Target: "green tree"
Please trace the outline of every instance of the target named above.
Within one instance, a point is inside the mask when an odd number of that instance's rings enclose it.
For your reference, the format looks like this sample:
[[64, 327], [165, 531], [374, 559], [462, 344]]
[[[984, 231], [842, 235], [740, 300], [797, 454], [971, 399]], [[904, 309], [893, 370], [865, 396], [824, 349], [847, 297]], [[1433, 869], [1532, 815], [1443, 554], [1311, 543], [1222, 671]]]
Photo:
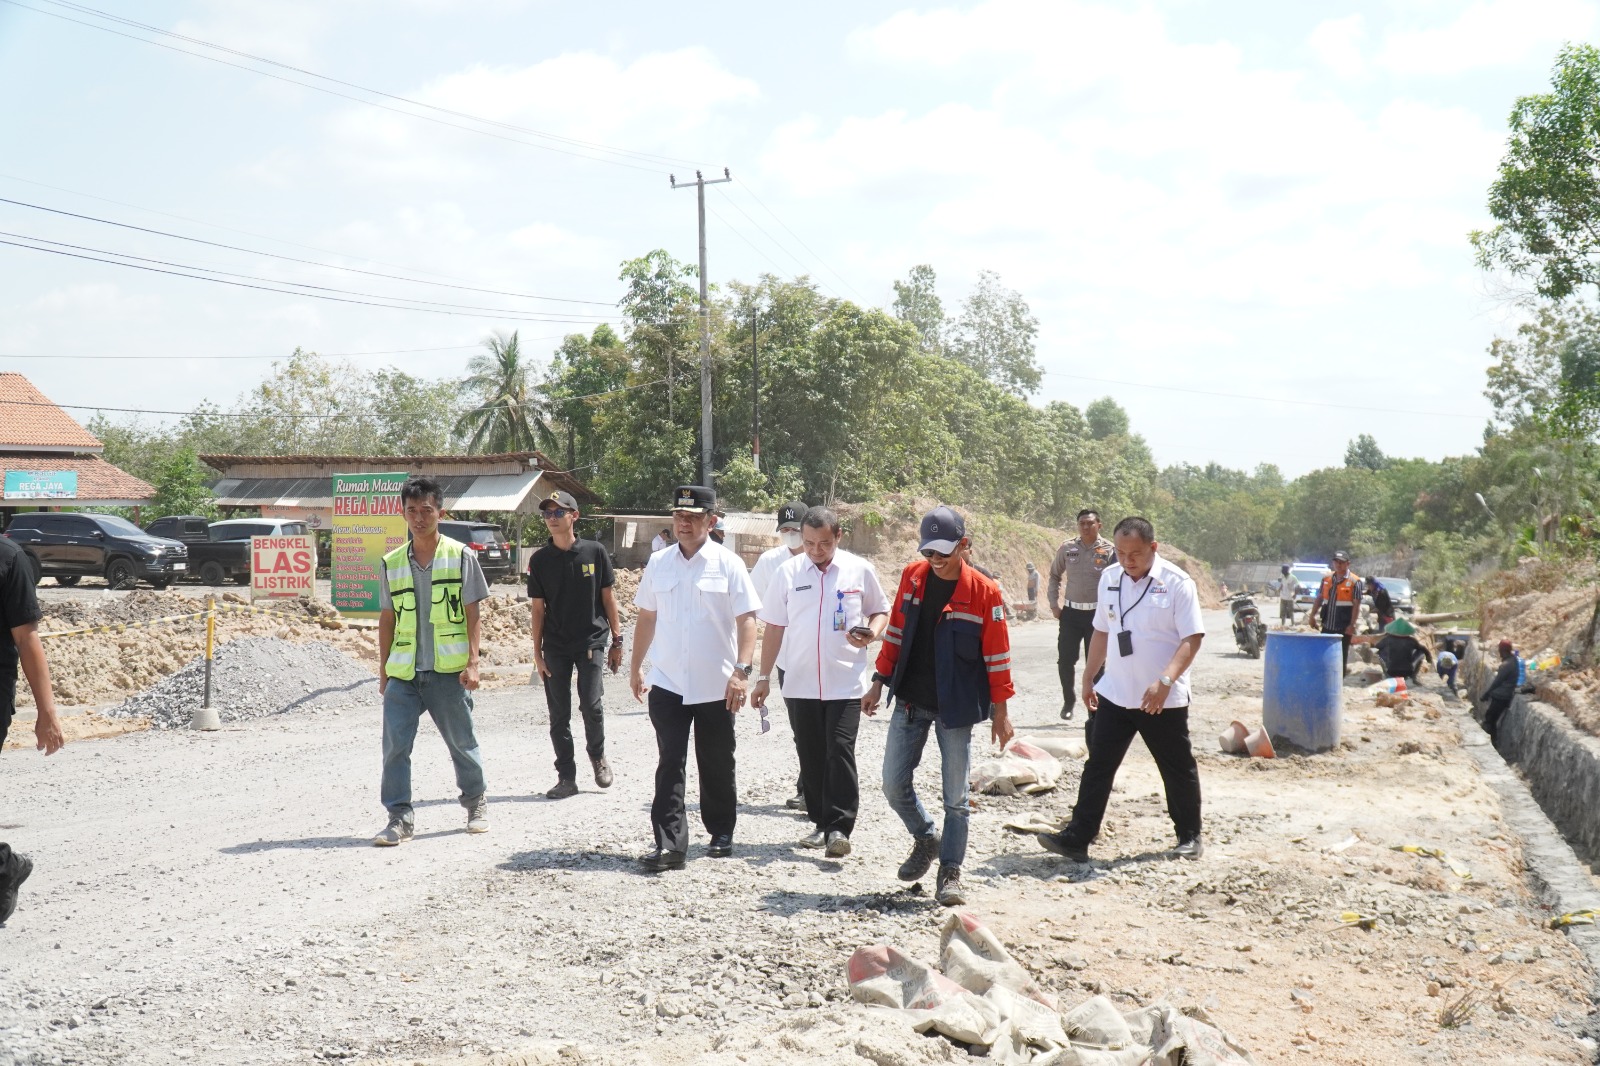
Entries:
[[151, 520], [170, 515], [196, 515], [214, 519], [218, 513], [213, 502], [214, 497], [206, 483], [215, 473], [199, 461], [192, 450], [182, 448], [168, 456], [154, 482], [155, 494], [150, 507], [143, 517]]
[[1583, 285], [1600, 285], [1600, 204], [1600, 48], [1585, 44], [1563, 47], [1553, 70], [1551, 91], [1517, 98], [1509, 119], [1510, 141], [1489, 195], [1489, 211], [1497, 224], [1491, 229], [1470, 234], [1480, 267], [1485, 269], [1502, 268], [1533, 281], [1539, 296], [1562, 301]]
[[1346, 468], [1359, 468], [1375, 471], [1380, 471], [1386, 468], [1390, 461], [1384, 454], [1373, 437], [1369, 434], [1362, 433], [1348, 443], [1344, 458]]
[[948, 350], [951, 355], [1009, 391], [1022, 396], [1037, 391], [1043, 377], [1034, 350], [1039, 323], [1020, 294], [1002, 286], [998, 273], [980, 270], [977, 283], [951, 328]]
[[947, 324], [943, 306], [936, 290], [936, 274], [932, 265], [923, 264], [912, 267], [905, 281], [893, 282], [895, 297], [891, 310], [895, 317], [914, 326], [920, 338], [919, 347], [924, 354], [937, 355], [943, 352], [943, 339]]
[[356, 448], [358, 454], [421, 456], [448, 454], [457, 450], [461, 443], [453, 430], [463, 413], [459, 384], [449, 379], [429, 381], [392, 368], [374, 371], [367, 380], [368, 401], [372, 410], [373, 438], [370, 444]]
[[595, 415], [600, 405], [613, 398], [627, 383], [631, 366], [628, 353], [622, 341], [608, 324], [601, 323], [589, 337], [574, 333], [565, 337], [548, 370], [543, 388], [560, 434], [565, 438], [565, 469], [583, 470], [588, 477], [597, 474], [602, 458], [595, 432]]
[[468, 364], [469, 376], [462, 384], [463, 392], [474, 399], [474, 405], [456, 420], [455, 432], [466, 439], [467, 451], [496, 453], [529, 451], [551, 442], [551, 431], [542, 405], [531, 386], [529, 368], [520, 351], [518, 332], [508, 336], [500, 332], [484, 341], [488, 354], [475, 356]]
[[1130, 426], [1130, 421], [1126, 411], [1111, 397], [1103, 397], [1090, 403], [1084, 413], [1090, 435], [1095, 441], [1128, 434]]

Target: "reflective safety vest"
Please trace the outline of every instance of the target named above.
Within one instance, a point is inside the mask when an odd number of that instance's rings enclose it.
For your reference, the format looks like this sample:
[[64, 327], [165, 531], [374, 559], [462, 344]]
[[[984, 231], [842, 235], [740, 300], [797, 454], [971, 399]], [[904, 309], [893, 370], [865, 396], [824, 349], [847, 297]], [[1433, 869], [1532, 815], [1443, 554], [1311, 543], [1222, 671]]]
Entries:
[[[429, 611], [433, 646], [433, 671], [443, 673], [460, 673], [469, 663], [469, 644], [462, 590], [463, 544], [441, 535], [431, 565], [431, 603]], [[385, 671], [387, 676], [403, 680], [413, 680], [416, 670], [417, 610], [415, 586], [407, 544], [383, 556], [386, 578], [395, 616], [395, 628]]]
[[1343, 607], [1350, 607], [1353, 603], [1361, 580], [1352, 572], [1347, 572], [1343, 580], [1330, 573], [1323, 576], [1319, 595], [1325, 603], [1333, 603]]

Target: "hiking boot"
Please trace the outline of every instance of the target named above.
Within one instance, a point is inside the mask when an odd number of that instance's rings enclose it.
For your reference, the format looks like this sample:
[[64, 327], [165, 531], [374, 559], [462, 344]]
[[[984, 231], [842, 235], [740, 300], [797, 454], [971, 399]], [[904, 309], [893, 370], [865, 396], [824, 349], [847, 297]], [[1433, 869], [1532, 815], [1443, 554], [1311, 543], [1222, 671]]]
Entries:
[[1038, 833], [1035, 838], [1047, 850], [1064, 857], [1071, 861], [1079, 863], [1088, 863], [1087, 846], [1070, 841], [1063, 833]]
[[13, 852], [10, 872], [0, 876], [0, 925], [4, 925], [16, 909], [18, 893], [21, 885], [30, 876], [33, 869], [33, 862], [28, 856]]
[[1204, 852], [1203, 840], [1198, 833], [1192, 836], [1180, 841], [1174, 852], [1177, 857], [1186, 859], [1195, 860], [1201, 858]]
[[808, 848], [822, 848], [826, 843], [826, 836], [821, 829], [818, 829], [799, 840], [800, 846]]
[[607, 759], [602, 757], [591, 760], [593, 767], [595, 784], [601, 788], [608, 788], [615, 780]]
[[489, 830], [486, 795], [481, 795], [461, 801], [467, 810], [468, 816], [466, 831], [473, 834], [484, 833]]
[[395, 846], [412, 840], [414, 832], [414, 823], [412, 817], [408, 814], [392, 814], [386, 827], [382, 832], [373, 838], [373, 845], [382, 847]]
[[849, 837], [842, 832], [836, 830], [828, 832], [826, 840], [826, 855], [830, 858], [842, 858], [848, 856], [853, 849]]
[[574, 778], [560, 778], [558, 783], [546, 792], [546, 798], [558, 800], [578, 795], [579, 791]]
[[911, 853], [899, 869], [897, 875], [900, 880], [907, 882], [917, 881], [927, 873], [938, 853], [942, 838], [937, 832], [927, 836], [916, 838]]
[[941, 906], [951, 907], [965, 904], [966, 900], [961, 881], [961, 868], [957, 866], [949, 866], [940, 864], [937, 880], [936, 900]]

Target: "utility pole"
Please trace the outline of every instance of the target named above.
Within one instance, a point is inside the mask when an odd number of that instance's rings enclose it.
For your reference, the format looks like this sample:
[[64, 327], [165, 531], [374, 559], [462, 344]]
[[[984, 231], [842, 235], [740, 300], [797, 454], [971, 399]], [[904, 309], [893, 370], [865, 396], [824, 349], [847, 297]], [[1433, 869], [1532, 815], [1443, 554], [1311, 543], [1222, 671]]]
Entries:
[[753, 407], [752, 446], [753, 462], [756, 470], [760, 471], [760, 420], [759, 375], [758, 314], [757, 306], [752, 298], [751, 334], [752, 338], [752, 399]]
[[[713, 429], [711, 399], [712, 380], [710, 346], [705, 214], [705, 185], [731, 182], [731, 175], [725, 166], [723, 179], [706, 180], [700, 171], [696, 171], [696, 180], [691, 186], [697, 189], [699, 234], [699, 267], [701, 382], [701, 452], [702, 484], [713, 488], [712, 459], [712, 435]], [[668, 176], [672, 188], [690, 188], [690, 183], [678, 184], [673, 174]]]

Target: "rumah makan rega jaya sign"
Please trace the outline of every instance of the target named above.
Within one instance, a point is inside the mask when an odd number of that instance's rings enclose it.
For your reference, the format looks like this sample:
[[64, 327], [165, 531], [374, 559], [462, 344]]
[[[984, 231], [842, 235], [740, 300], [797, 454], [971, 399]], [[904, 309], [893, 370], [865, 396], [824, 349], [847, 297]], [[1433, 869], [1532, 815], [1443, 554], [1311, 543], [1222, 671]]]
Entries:
[[72, 499], [78, 496], [78, 473], [71, 471], [52, 471], [48, 472], [8, 470], [4, 474], [3, 498], [7, 500], [54, 499]]
[[399, 492], [409, 475], [402, 472], [333, 475], [332, 482], [332, 605], [344, 615], [375, 616], [379, 610], [379, 590], [383, 577], [383, 555], [406, 542], [407, 534]]
[[288, 598], [302, 596], [313, 598], [315, 594], [314, 582], [316, 565], [315, 537], [308, 534], [295, 535], [257, 536], [251, 538], [252, 599]]

